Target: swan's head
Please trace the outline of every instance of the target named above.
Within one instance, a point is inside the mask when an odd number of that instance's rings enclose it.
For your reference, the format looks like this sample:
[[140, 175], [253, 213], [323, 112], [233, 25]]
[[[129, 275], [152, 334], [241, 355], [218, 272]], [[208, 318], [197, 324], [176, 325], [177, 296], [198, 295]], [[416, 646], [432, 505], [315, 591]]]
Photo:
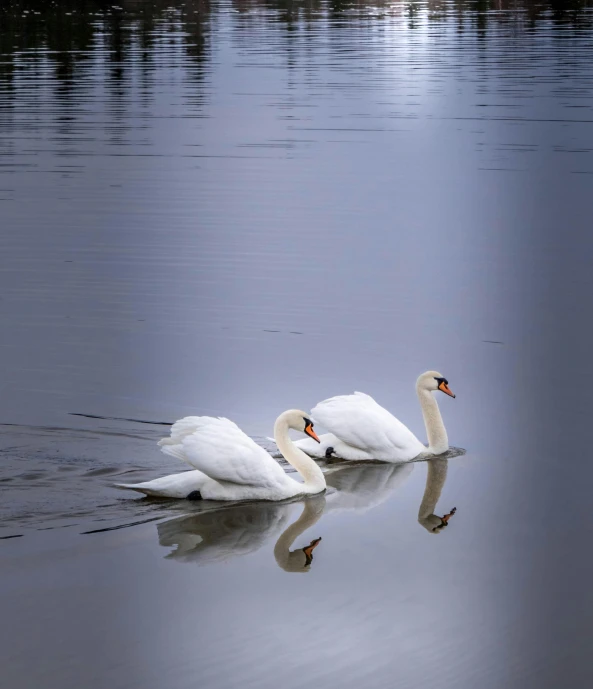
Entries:
[[284, 417], [284, 419], [289, 428], [300, 432], [304, 433], [319, 443], [321, 442], [313, 428], [314, 424], [307, 414], [305, 412], [298, 410], [290, 410], [282, 414], [280, 418]]
[[447, 379], [440, 373], [436, 371], [427, 371], [419, 376], [416, 386], [419, 391], [424, 390], [432, 392], [439, 390], [452, 397], [455, 398], [455, 394], [450, 390]]

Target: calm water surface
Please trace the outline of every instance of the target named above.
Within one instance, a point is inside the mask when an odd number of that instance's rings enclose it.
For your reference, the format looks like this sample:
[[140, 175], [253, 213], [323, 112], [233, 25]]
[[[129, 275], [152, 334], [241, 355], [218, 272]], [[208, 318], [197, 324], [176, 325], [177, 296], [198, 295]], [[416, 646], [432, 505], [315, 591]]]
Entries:
[[[436, 689], [586, 689], [593, 685], [591, 622], [593, 618], [590, 431], [593, 261], [593, 5], [589, 2], [206, 2], [23, 2], [0, 6], [0, 361], [1, 667], [6, 687], [71, 689], [341, 687]], [[150, 478], [182, 469], [155, 446], [168, 427], [120, 419], [169, 422], [187, 414], [227, 415], [265, 445], [276, 415], [288, 407], [310, 408], [323, 397], [363, 389], [425, 438], [413, 382], [428, 367], [444, 372], [458, 398], [439, 398], [451, 443], [467, 454], [426, 464], [328, 467], [329, 491], [311, 500], [267, 505], [195, 505], [146, 500], [111, 488], [114, 481]], [[310, 563], [301, 549], [321, 537]], [[455, 506], [447, 529], [431, 530]]]

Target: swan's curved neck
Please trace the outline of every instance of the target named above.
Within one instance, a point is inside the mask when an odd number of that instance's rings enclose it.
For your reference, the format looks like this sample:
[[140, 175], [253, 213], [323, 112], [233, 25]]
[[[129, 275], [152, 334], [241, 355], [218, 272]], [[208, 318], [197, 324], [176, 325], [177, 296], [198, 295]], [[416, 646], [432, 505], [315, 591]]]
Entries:
[[[323, 513], [325, 506], [325, 500], [324, 496], [315, 497], [305, 500], [302, 513], [296, 521], [285, 529], [278, 539], [274, 548], [274, 556], [278, 566], [287, 571], [298, 571], [302, 570], [306, 561], [305, 553], [299, 551], [291, 552], [290, 548], [294, 541], [306, 530], [313, 526], [319, 519]], [[294, 556], [303, 555], [300, 559]]]
[[289, 430], [288, 421], [281, 415], [276, 421], [274, 428], [274, 438], [279, 450], [287, 461], [297, 470], [304, 480], [302, 493], [313, 494], [323, 491], [326, 487], [326, 482], [323, 473], [317, 464], [307, 455], [303, 451], [296, 447], [289, 436]]
[[448, 450], [448, 437], [437, 402], [433, 395], [430, 391], [423, 389], [417, 389], [417, 393], [420, 401], [428, 439], [428, 451], [434, 454], [440, 454]]

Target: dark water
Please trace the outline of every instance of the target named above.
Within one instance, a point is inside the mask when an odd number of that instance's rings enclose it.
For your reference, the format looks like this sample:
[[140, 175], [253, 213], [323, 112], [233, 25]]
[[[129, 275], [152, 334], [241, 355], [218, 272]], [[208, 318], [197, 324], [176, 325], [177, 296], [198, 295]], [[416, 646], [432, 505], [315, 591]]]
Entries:
[[[0, 6], [0, 402], [1, 626], [0, 659], [4, 684], [12, 689], [40, 686], [64, 689], [335, 687], [469, 689], [586, 689], [593, 685], [591, 459], [589, 455], [593, 273], [593, 5], [588, 2], [120, 2], [78, 2], [10, 2]], [[367, 391], [424, 439], [413, 381], [428, 367], [446, 374], [457, 399], [439, 399], [451, 443], [468, 451], [463, 457], [405, 466], [328, 467], [328, 494], [305, 502], [223, 507], [141, 500], [111, 488], [114, 481], [157, 476], [182, 469], [155, 446], [168, 427], [70, 415], [76, 413], [167, 422], [188, 414], [227, 415], [263, 443], [280, 411], [355, 390]], [[322, 536], [309, 565], [301, 548]], [[433, 533], [433, 525], [455, 506], [448, 527]]]

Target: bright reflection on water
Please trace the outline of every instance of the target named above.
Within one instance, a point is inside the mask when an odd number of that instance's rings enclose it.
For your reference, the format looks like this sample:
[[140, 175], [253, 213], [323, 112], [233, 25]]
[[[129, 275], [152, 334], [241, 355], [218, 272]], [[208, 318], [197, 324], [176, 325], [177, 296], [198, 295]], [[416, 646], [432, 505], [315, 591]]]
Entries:
[[[25, 0], [0, 6], [0, 267], [2, 468], [0, 474], [2, 617], [8, 630], [0, 647], [3, 680], [12, 689], [39, 686], [63, 689], [286, 687], [486, 689], [588, 689], [591, 685], [591, 461], [587, 449], [593, 373], [590, 369], [593, 238], [590, 229], [593, 170], [593, 5], [589, 2], [205, 2], [48, 2]], [[329, 492], [310, 500], [277, 504], [220, 506], [145, 500], [111, 488], [117, 480], [144, 480], [183, 469], [155, 447], [168, 428], [114, 418], [168, 422], [187, 414], [227, 415], [265, 445], [276, 415], [290, 407], [309, 409], [325, 396], [367, 391], [425, 440], [413, 382], [429, 367], [445, 374], [458, 398], [438, 397], [451, 444], [468, 450], [464, 456], [401, 467], [327, 465]]]

